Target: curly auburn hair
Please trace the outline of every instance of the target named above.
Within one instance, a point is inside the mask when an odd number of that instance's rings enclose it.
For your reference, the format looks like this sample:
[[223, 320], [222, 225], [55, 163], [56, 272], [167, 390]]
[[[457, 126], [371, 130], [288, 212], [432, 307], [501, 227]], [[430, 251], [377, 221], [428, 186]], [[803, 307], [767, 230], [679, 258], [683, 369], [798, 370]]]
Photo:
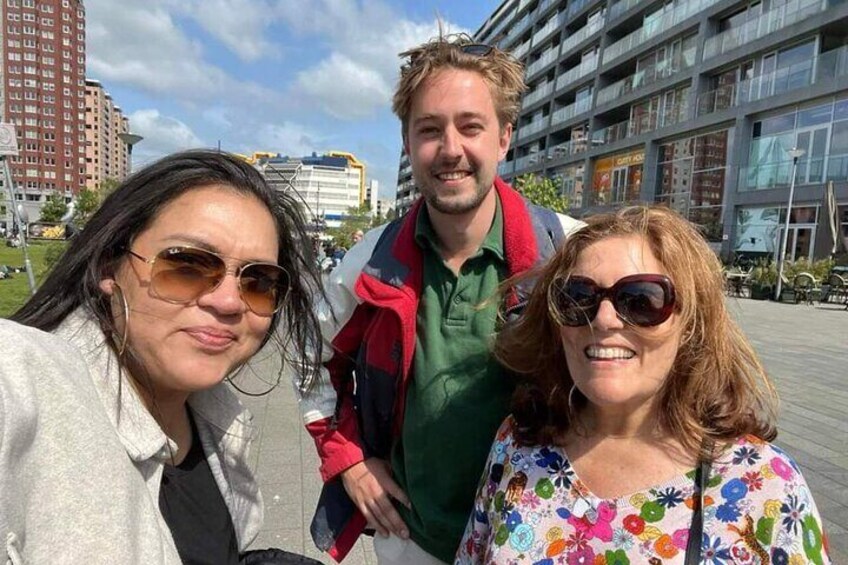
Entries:
[[392, 110], [401, 119], [403, 135], [406, 139], [408, 122], [413, 96], [420, 86], [437, 72], [444, 69], [455, 69], [473, 71], [479, 73], [489, 86], [502, 132], [507, 125], [516, 123], [520, 108], [521, 97], [527, 88], [524, 79], [524, 65], [510, 54], [495, 47], [491, 47], [490, 51], [484, 55], [463, 52], [462, 47], [476, 44], [467, 34], [444, 35], [440, 30], [439, 36], [421, 45], [403, 52], [399, 56], [408, 60], [401, 66], [399, 80], [393, 99]]
[[[513, 397], [512, 408], [516, 423], [516, 440], [527, 445], [555, 444], [570, 428], [580, 432], [579, 414], [586, 402], [582, 395], [572, 406], [567, 397], [574, 383], [568, 369], [558, 326], [549, 307], [549, 290], [554, 280], [569, 277], [580, 254], [590, 245], [610, 237], [637, 236], [644, 239], [675, 285], [677, 300], [675, 311], [681, 330], [681, 342], [670, 373], [659, 392], [659, 422], [661, 429], [679, 441], [689, 453], [710, 456], [701, 452], [705, 439], [717, 443], [730, 442], [745, 434], [753, 434], [768, 441], [776, 437], [777, 396], [754, 350], [727, 310], [724, 295], [724, 281], [720, 262], [695, 227], [672, 210], [657, 206], [636, 206], [587, 218], [587, 225], [570, 236], [549, 263], [532, 272], [505, 282], [502, 290], [507, 292], [528, 277], [536, 280], [523, 314], [515, 323], [505, 327], [496, 338], [495, 355], [504, 366], [518, 374], [520, 383]], [[631, 331], [645, 331], [632, 326]]]

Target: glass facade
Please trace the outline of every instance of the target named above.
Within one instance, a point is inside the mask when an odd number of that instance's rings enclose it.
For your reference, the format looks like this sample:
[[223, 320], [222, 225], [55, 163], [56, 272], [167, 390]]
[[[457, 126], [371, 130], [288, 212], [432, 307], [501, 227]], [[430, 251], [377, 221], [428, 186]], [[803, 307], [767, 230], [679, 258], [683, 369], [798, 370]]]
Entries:
[[839, 181], [848, 181], [848, 98], [797, 109], [754, 122], [752, 139], [747, 166], [740, 173], [739, 190], [755, 190], [785, 187], [789, 185], [793, 163], [787, 152], [794, 148], [802, 149], [805, 153], [799, 158], [796, 179], [798, 185], [819, 184], [828, 180]]
[[594, 165], [593, 184], [589, 205], [616, 205], [637, 202], [640, 197], [644, 158], [644, 150], [639, 150], [598, 159]]
[[703, 135], [690, 137], [660, 145], [659, 149], [656, 200], [668, 206], [701, 227], [702, 231], [709, 241], [720, 241], [722, 233], [722, 217], [727, 159], [728, 131], [724, 130]]
[[[742, 254], [752, 257], [769, 257], [777, 260], [777, 251], [782, 243], [784, 226], [786, 218], [785, 207], [746, 207], [737, 210], [734, 249], [737, 254]], [[787, 239], [787, 260], [794, 261], [803, 257], [813, 257], [813, 245], [818, 224], [818, 206], [802, 206], [792, 208]]]

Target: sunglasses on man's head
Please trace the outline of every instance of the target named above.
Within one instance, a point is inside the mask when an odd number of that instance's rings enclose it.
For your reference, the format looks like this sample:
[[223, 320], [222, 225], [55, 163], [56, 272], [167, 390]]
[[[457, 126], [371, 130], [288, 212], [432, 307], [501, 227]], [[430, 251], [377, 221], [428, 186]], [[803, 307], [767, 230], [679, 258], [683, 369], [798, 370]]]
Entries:
[[480, 43], [467, 43], [469, 44], [460, 45], [459, 48], [463, 53], [482, 57], [487, 55], [492, 52], [493, 48], [492, 46]]
[[[129, 254], [151, 266], [150, 282], [152, 292], [155, 296], [168, 302], [180, 304], [188, 303], [216, 289], [230, 271], [222, 256], [208, 250], [187, 246], [172, 246], [161, 251], [152, 259], [148, 259], [128, 249]], [[271, 263], [254, 262], [243, 265], [234, 269], [233, 274], [237, 277], [240, 295], [242, 299], [251, 311], [260, 316], [270, 316], [280, 309], [289, 291], [290, 279], [287, 271], [278, 265]]]
[[549, 305], [556, 321], [561, 325], [573, 327], [589, 325], [595, 318], [604, 299], [610, 300], [619, 318], [627, 324], [642, 327], [650, 327], [660, 325], [671, 316], [675, 305], [675, 292], [673, 284], [667, 276], [656, 274], [638, 274], [622, 278], [609, 288], [600, 287], [596, 282], [586, 277], [575, 276], [567, 278], [557, 278], [552, 282], [548, 295]]

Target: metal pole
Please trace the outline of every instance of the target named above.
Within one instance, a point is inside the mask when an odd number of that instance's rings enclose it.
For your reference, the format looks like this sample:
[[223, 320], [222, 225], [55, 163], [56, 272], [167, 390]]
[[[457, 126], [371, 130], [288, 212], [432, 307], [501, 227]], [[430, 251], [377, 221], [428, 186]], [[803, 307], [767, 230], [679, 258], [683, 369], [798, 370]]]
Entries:
[[802, 155], [805, 151], [793, 148], [789, 153], [793, 158], [792, 175], [790, 183], [790, 189], [782, 240], [779, 257], [778, 270], [778, 276], [776, 290], [775, 301], [780, 301], [784, 267], [786, 256], [790, 218], [792, 207], [798, 158]]
[[24, 257], [24, 267], [26, 271], [30, 290], [33, 296], [36, 292], [36, 285], [33, 270], [28, 251], [27, 234], [27, 230], [21, 217], [17, 207], [18, 203], [15, 197], [15, 191], [12, 176], [9, 167], [7, 158], [4, 154], [0, 159], [2, 162], [4, 178], [8, 188], [13, 215], [17, 224], [21, 242], [21, 245]]

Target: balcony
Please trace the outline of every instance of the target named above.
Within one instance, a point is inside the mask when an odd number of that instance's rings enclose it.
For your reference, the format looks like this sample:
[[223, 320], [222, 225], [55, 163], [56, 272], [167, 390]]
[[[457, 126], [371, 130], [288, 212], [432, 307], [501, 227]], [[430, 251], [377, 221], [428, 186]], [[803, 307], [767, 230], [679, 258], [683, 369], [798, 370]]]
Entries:
[[522, 110], [528, 107], [542, 99], [550, 95], [553, 91], [555, 83], [551, 81], [531, 92], [527, 94], [523, 97], [521, 106]]
[[526, 67], [525, 76], [528, 79], [535, 74], [548, 65], [556, 61], [559, 52], [558, 48], [552, 48], [547, 51], [537, 60]]
[[603, 63], [606, 64], [617, 58], [633, 51], [640, 45], [657, 36], [705, 9], [717, 3], [720, 0], [686, 0], [675, 7], [668, 12], [646, 23], [640, 28], [629, 34], [606, 48], [603, 54]]
[[707, 39], [705, 43], [703, 59], [711, 58], [747, 44], [826, 10], [830, 5], [829, 0], [790, 0], [789, 2], [756, 18], [745, 23], [737, 28], [731, 29]]
[[512, 50], [512, 54], [515, 58], [520, 60], [526, 55], [529, 50], [531, 45], [531, 41], [526, 41], [525, 43], [519, 46]]
[[687, 107], [686, 103], [676, 103], [662, 112], [658, 111], [652, 111], [596, 131], [592, 135], [592, 145], [601, 145], [613, 143], [629, 137], [633, 137], [681, 122], [686, 119]]
[[636, 6], [645, 1], [646, 0], [622, 0], [610, 6], [608, 16], [610, 21], [614, 20], [614, 19], [628, 11], [632, 8]]
[[591, 98], [585, 98], [555, 111], [552, 115], [551, 127], [553, 126], [566, 121], [582, 113], [589, 111], [591, 108]]
[[598, 31], [604, 27], [604, 18], [601, 17], [586, 25], [567, 37], [561, 44], [561, 53], [568, 54], [572, 49]]
[[586, 152], [589, 148], [589, 143], [587, 139], [579, 139], [561, 143], [549, 148], [547, 152], [548, 159], [553, 160], [560, 159], [569, 156]]
[[679, 65], [674, 65], [667, 60], [657, 65], [650, 71], [639, 71], [598, 91], [597, 106], [601, 105], [617, 99], [623, 96], [671, 76], [694, 65], [696, 47], [693, 46], [683, 54]]
[[839, 77], [848, 76], [848, 47], [842, 47], [827, 52], [810, 59], [735, 84], [725, 85], [717, 89], [699, 95], [697, 101], [697, 111], [699, 116], [704, 115], [749, 103], [786, 92], [801, 89]]
[[520, 21], [513, 26], [508, 34], [505, 39], [504, 45], [509, 45], [523, 33], [529, 26], [531, 22], [529, 14], [526, 14]]
[[[798, 161], [796, 180], [796, 185], [822, 184], [828, 181], [841, 182], [848, 181], [848, 154], [839, 154], [813, 158], [802, 157]], [[792, 173], [793, 163], [792, 159], [770, 163], [766, 163], [744, 167], [740, 169], [738, 187], [740, 192], [781, 188], [789, 187]]]
[[548, 125], [548, 118], [541, 118], [520, 127], [516, 139], [521, 140], [529, 136], [544, 130]]
[[599, 58], [596, 56], [585, 60], [565, 73], [559, 76], [556, 82], [556, 90], [558, 91], [568, 87], [583, 77], [593, 72], [597, 69]]
[[537, 46], [542, 43], [556, 31], [560, 28], [565, 18], [564, 18], [562, 14], [557, 14], [551, 18], [544, 26], [533, 35], [532, 40], [532, 45]]
[[515, 161], [501, 161], [498, 166], [498, 176], [505, 176], [513, 173], [514, 169]]
[[515, 172], [519, 172], [530, 167], [534, 166], [539, 164], [544, 156], [544, 153], [538, 152], [520, 158], [515, 161]]
[[591, 2], [593, 0], [576, 0], [576, 1], [569, 3], [567, 10], [567, 19], [570, 20], [571, 19]]

